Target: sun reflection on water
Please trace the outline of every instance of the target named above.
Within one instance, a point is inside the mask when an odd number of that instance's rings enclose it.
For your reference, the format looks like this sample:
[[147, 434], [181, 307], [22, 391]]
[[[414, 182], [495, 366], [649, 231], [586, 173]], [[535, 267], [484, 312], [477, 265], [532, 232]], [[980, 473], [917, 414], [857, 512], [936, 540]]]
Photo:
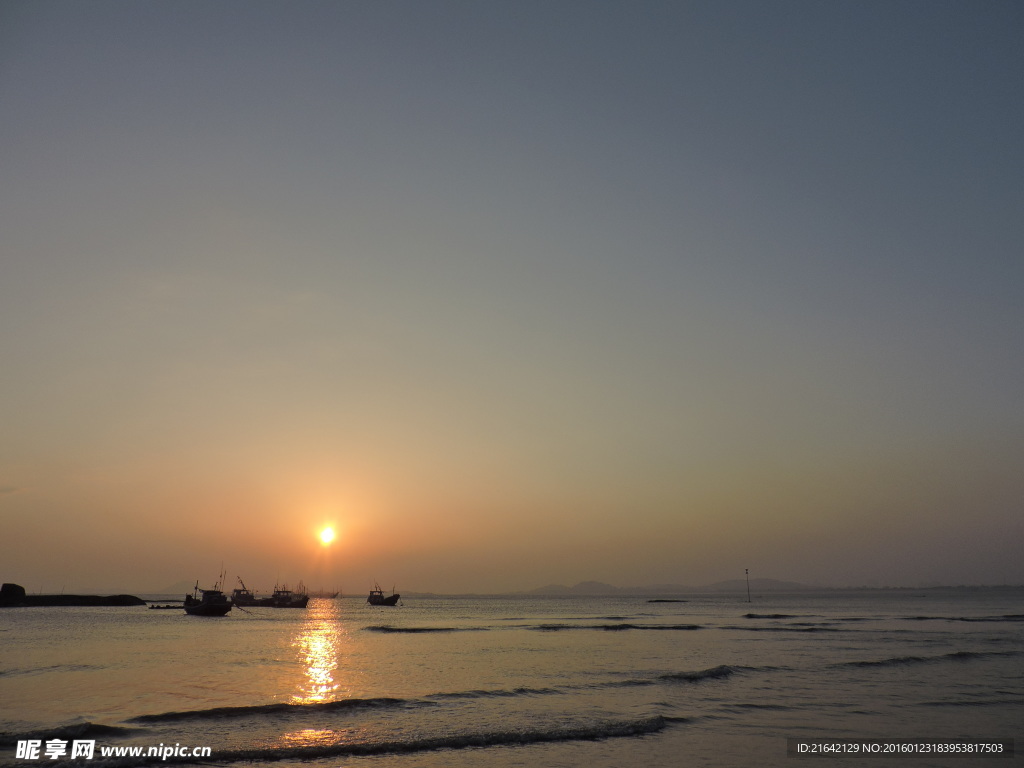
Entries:
[[299, 691], [292, 696], [294, 703], [313, 703], [332, 700], [341, 687], [336, 679], [345, 631], [338, 619], [338, 607], [334, 600], [314, 600], [308, 605], [306, 619], [299, 634], [292, 640], [292, 646], [299, 650], [304, 668], [304, 679], [299, 684]]
[[338, 739], [338, 735], [335, 731], [328, 729], [308, 729], [310, 728], [283, 734], [281, 741], [284, 746], [298, 747], [321, 746], [335, 743]]

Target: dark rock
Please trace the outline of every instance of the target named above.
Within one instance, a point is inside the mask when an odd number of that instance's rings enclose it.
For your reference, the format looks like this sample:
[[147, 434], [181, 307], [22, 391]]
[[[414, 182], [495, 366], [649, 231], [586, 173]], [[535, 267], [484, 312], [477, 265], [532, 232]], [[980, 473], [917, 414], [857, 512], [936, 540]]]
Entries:
[[17, 584], [5, 583], [0, 590], [0, 607], [50, 607], [73, 606], [97, 606], [102, 607], [135, 606], [146, 605], [145, 601], [135, 596], [122, 594], [109, 596], [89, 595], [27, 595], [23, 587]]
[[25, 599], [26, 595], [25, 589], [20, 585], [12, 583], [3, 583], [0, 589], [0, 605], [8, 605], [19, 604]]

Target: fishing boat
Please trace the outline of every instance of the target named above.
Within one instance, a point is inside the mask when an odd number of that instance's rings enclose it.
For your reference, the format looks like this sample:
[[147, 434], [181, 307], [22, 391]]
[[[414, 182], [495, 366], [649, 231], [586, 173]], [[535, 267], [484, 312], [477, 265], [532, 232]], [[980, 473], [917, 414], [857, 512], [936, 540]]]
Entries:
[[233, 589], [232, 596], [232, 601], [235, 605], [249, 607], [300, 608], [306, 608], [310, 597], [301, 581], [295, 591], [288, 589], [286, 585], [276, 585], [272, 595], [268, 597], [259, 597], [251, 590], [247, 588], [243, 581], [239, 577], [240, 588]]
[[224, 616], [232, 609], [232, 603], [223, 593], [220, 588], [223, 578], [223, 573], [220, 579], [212, 589], [200, 589], [197, 582], [192, 595], [186, 594], [184, 598], [184, 609], [188, 615], [203, 616]]
[[385, 596], [379, 585], [375, 581], [375, 587], [371, 590], [367, 599], [367, 604], [378, 606], [396, 606], [401, 596], [393, 591], [391, 596]]
[[280, 587], [275, 585], [275, 589], [270, 601], [271, 607], [286, 608], [306, 608], [309, 600], [310, 599], [302, 582], [300, 581], [296, 591], [289, 590], [285, 584]]
[[238, 580], [241, 588], [235, 588], [232, 593], [231, 600], [234, 605], [241, 606], [256, 606], [264, 604], [264, 599], [257, 598], [253, 592], [247, 588], [239, 576]]

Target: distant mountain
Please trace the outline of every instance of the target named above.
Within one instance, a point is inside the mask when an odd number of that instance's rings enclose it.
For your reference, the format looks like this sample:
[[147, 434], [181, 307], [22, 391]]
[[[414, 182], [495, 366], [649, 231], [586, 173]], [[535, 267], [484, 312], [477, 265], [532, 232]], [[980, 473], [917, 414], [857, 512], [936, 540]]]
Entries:
[[[786, 592], [797, 591], [816, 591], [824, 588], [807, 585], [801, 583], [762, 578], [750, 579], [750, 591], [757, 592], [782, 591]], [[719, 592], [745, 592], [747, 587], [745, 579], [734, 579], [719, 582], [700, 588], [700, 591]]]
[[[734, 579], [703, 586], [692, 586], [665, 584], [622, 588], [596, 581], [585, 581], [570, 587], [562, 585], [550, 585], [532, 590], [527, 594], [536, 595], [564, 596], [581, 595], [644, 595], [661, 594], [746, 592], [747, 582], [743, 579]], [[799, 583], [772, 579], [760, 578], [750, 580], [750, 592], [790, 592], [813, 591], [824, 589]]]

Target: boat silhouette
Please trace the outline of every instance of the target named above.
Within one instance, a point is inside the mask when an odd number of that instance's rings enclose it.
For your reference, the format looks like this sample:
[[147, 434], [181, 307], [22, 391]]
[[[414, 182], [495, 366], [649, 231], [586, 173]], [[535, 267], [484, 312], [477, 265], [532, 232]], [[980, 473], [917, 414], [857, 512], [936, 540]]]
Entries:
[[197, 581], [192, 595], [185, 594], [183, 607], [187, 614], [198, 616], [224, 616], [232, 609], [232, 602], [221, 592], [221, 586], [223, 579], [223, 572], [221, 578], [212, 589], [200, 589]]
[[244, 582], [239, 578], [240, 588], [233, 589], [232, 598], [233, 603], [239, 606], [254, 607], [299, 608], [306, 608], [310, 597], [301, 581], [298, 586], [296, 591], [289, 590], [286, 585], [276, 586], [271, 597], [257, 597], [253, 591], [247, 588]]
[[398, 602], [400, 598], [399, 594], [394, 592], [389, 596], [385, 596], [379, 585], [375, 582], [374, 589], [371, 590], [367, 599], [367, 604], [378, 606], [395, 606]]

